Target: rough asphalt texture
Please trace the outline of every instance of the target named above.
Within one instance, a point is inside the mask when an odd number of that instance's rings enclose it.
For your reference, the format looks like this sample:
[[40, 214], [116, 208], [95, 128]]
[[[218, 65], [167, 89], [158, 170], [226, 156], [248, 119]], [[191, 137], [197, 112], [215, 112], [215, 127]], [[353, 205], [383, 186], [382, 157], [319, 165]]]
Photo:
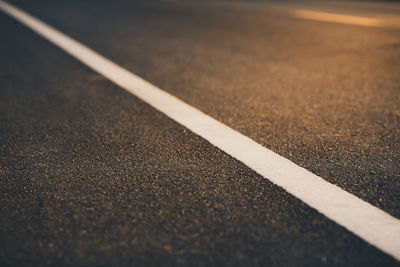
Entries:
[[109, 1], [72, 1], [15, 2], [40, 18], [142, 77], [274, 151], [361, 198], [400, 218], [400, 72], [400, 30], [362, 27], [294, 19], [262, 5], [201, 4], [182, 1], [175, 2], [152, 1], [122, 1], [117, 4]]
[[[0, 197], [0, 264], [6, 266], [138, 265], [338, 266], [399, 266], [397, 262], [326, 218], [217, 149], [84, 66], [4, 14], [0, 14], [0, 27], [3, 35], [0, 44]], [[369, 28], [296, 20], [259, 6], [161, 2], [95, 1], [14, 1], [45, 21], [141, 76], [271, 149], [395, 216], [400, 218], [400, 137], [400, 95], [399, 90], [400, 36], [398, 30]]]

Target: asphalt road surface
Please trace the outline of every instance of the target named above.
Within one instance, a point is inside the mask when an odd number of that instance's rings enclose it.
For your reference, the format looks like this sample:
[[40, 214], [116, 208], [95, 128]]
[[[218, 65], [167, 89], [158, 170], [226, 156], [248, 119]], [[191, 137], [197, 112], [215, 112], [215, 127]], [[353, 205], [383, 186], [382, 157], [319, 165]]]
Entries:
[[[0, 266], [400, 266], [399, 261], [347, 230], [232, 157], [86, 66], [6, 14], [0, 14]], [[400, 28], [396, 21], [400, 16], [400, 4], [395, 2], [339, 2], [189, 1], [17, 0], [10, 2], [96, 51], [109, 59], [255, 141], [396, 218], [400, 220]], [[373, 27], [300, 18], [292, 14], [301, 9], [375, 18], [384, 22], [381, 27]]]

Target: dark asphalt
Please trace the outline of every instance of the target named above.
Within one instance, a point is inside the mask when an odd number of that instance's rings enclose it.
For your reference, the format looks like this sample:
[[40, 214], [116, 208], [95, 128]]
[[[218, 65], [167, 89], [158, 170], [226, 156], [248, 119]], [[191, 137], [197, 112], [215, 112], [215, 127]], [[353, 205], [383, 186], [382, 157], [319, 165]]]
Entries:
[[15, 1], [19, 5], [114, 61], [247, 136], [318, 175], [395, 216], [400, 218], [400, 67], [400, 30], [363, 27], [293, 19], [267, 6], [236, 3], [232, 4], [195, 4], [198, 2], [122, 1], [118, 3], [107, 1], [65, 1]]
[[[4, 14], [0, 14], [1, 41], [0, 46], [0, 188], [1, 192], [0, 219], [0, 264], [7, 266], [100, 266], [196, 265], [273, 266], [400, 266], [397, 262], [270, 183], [249, 169], [86, 67]], [[144, 2], [84, 1], [13, 1], [18, 5], [121, 65], [217, 119], [329, 181], [399, 218], [400, 212], [400, 31], [393, 29], [377, 29], [293, 19], [262, 5], [148, 1]]]

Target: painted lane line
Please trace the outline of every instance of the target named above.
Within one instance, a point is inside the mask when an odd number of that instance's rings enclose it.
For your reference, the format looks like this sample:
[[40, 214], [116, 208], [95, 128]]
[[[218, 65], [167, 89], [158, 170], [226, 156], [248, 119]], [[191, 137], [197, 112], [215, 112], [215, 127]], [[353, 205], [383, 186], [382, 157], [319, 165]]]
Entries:
[[65, 51], [83, 63], [141, 99], [174, 120], [208, 141], [212, 144], [243, 163], [261, 175], [337, 223], [341, 225], [371, 244], [400, 261], [400, 220], [330, 183], [288, 160], [271, 151], [198, 110], [144, 80], [48, 25], [17, 8], [0, 0], [0, 9]]
[[371, 27], [380, 27], [384, 25], [380, 20], [372, 18], [363, 17], [347, 15], [337, 14], [325, 12], [321, 12], [306, 10], [293, 10], [293, 16], [297, 18], [311, 20], [327, 22], [346, 24]]

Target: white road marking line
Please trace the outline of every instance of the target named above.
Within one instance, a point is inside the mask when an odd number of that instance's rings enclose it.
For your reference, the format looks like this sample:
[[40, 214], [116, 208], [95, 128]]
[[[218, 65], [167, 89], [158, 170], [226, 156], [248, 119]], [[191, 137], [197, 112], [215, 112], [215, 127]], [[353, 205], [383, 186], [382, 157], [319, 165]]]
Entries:
[[303, 19], [328, 22], [347, 24], [362, 26], [375, 27], [379, 27], [385, 25], [380, 20], [372, 18], [362, 17], [347, 15], [336, 14], [332, 13], [312, 11], [308, 10], [296, 10], [292, 12], [294, 17]]
[[83, 63], [141, 99], [174, 120], [210, 142], [215, 146], [237, 159], [261, 175], [337, 223], [341, 225], [371, 244], [400, 261], [400, 220], [330, 183], [262, 146], [252, 140], [169, 94], [109, 60], [57, 30], [19, 9], [0, 0], [0, 9], [70, 54]]

